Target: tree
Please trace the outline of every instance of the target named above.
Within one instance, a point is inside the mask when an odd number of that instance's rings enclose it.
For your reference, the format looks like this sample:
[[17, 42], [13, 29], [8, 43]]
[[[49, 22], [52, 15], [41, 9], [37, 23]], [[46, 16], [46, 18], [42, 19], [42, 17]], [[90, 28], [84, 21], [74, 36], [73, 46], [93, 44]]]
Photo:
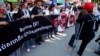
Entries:
[[91, 0], [94, 2], [100, 5], [100, 0]]

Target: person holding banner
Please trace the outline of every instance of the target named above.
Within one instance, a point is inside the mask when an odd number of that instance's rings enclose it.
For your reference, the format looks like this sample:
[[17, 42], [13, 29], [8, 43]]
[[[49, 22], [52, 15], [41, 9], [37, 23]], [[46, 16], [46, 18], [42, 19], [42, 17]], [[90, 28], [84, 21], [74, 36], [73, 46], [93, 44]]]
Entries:
[[4, 26], [9, 24], [6, 16], [6, 10], [5, 6], [0, 5], [0, 28], [4, 27]]
[[[10, 23], [9, 22], [9, 21], [6, 14], [7, 13], [5, 4], [1, 5], [0, 3], [0, 28], [2, 28]], [[11, 56], [18, 56], [16, 55], [20, 56], [21, 55], [17, 53], [21, 50], [17, 49], [15, 52], [10, 55]], [[16, 54], [15, 55], [15, 53], [16, 53]]]
[[18, 6], [14, 4], [12, 8], [13, 9], [9, 11], [9, 13], [11, 17], [13, 20], [13, 21], [18, 20], [18, 14], [17, 16], [18, 12]]
[[[8, 17], [11, 15], [8, 15], [7, 10], [7, 8], [3, 1], [1, 2], [0, 3], [0, 28], [2, 28], [10, 23], [8, 22], [12, 22], [9, 20], [13, 18]], [[20, 48], [19, 48], [11, 54], [8, 56], [20, 56], [21, 55], [20, 50]], [[9, 7], [9, 9], [10, 9], [10, 8]]]
[[[43, 1], [41, 0], [35, 0], [34, 3], [34, 7], [31, 12], [32, 16], [32, 18], [33, 18], [37, 16], [43, 16], [43, 11], [42, 7]], [[41, 45], [41, 42], [45, 42], [44, 41], [42, 38], [42, 36], [38, 36], [35, 40], [36, 44]]]
[[[49, 15], [54, 15], [54, 11], [55, 5], [53, 4], [51, 4], [48, 9]], [[55, 38], [52, 36], [52, 32], [48, 32], [48, 36], [49, 40], [51, 38]], [[55, 19], [54, 18], [54, 20], [55, 20]], [[55, 28], [56, 28], [56, 27], [55, 26]]]
[[58, 34], [57, 35], [58, 29], [57, 31], [58, 27], [58, 17], [60, 13], [60, 11], [59, 13], [60, 9], [58, 10], [57, 6], [55, 4], [51, 4], [48, 9], [49, 9], [49, 14], [52, 15], [57, 15], [57, 17], [53, 18], [54, 29], [53, 33], [55, 34], [52, 36], [52, 32], [49, 33], [50, 36], [51, 34], [51, 38], [56, 38]]
[[[17, 16], [18, 14], [19, 18], [23, 19], [24, 18], [31, 18], [31, 16], [30, 12], [27, 8], [27, 3], [25, 2], [23, 3], [21, 3], [21, 8], [19, 10]], [[27, 52], [30, 52], [31, 51], [30, 47], [35, 48], [36, 46], [35, 47], [33, 39], [31, 39], [29, 40], [25, 42], [24, 41], [24, 46]]]

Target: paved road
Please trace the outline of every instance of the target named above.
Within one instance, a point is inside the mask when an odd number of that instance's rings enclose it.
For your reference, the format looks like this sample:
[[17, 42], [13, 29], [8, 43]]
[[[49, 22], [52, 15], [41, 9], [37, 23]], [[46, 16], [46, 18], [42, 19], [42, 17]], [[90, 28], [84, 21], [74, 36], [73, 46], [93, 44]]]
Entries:
[[[74, 32], [74, 27], [69, 27], [71, 28], [66, 29], [64, 33], [67, 35], [65, 36], [58, 35], [60, 36], [55, 39], [49, 40], [44, 42], [42, 45], [38, 46], [34, 49], [32, 49], [30, 53], [28, 53], [24, 51], [22, 54], [22, 56], [69, 56], [70, 52], [71, 51], [67, 51], [66, 48], [68, 45], [67, 45], [69, 41], [71, 36]], [[93, 41], [97, 38], [100, 33], [100, 29], [96, 34], [96, 35], [95, 39], [90, 42], [85, 51], [83, 54], [83, 56], [99, 56], [95, 54], [94, 51], [95, 50], [99, 49], [98, 48], [98, 44], [94, 42], [96, 41]], [[77, 56], [76, 53], [78, 51], [81, 41], [79, 41], [77, 45], [77, 49], [76, 47], [75, 50], [73, 52], [72, 56]]]

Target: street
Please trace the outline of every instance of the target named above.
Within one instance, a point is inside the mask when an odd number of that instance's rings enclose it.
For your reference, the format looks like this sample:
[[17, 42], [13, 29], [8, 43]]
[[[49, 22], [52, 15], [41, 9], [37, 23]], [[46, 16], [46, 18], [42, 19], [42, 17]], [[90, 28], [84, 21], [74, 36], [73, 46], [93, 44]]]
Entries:
[[[47, 40], [43, 43], [41, 44], [43, 45], [38, 46], [35, 48], [31, 50], [32, 51], [28, 53], [26, 52], [25, 51], [22, 47], [23, 50], [22, 53], [22, 56], [69, 56], [71, 52], [72, 51], [67, 51], [67, 49], [66, 49], [68, 45], [67, 45], [69, 41], [72, 34], [74, 34], [74, 27], [69, 27], [71, 28], [66, 29], [62, 37], [60, 34], [56, 39], [48, 40]], [[100, 33], [100, 28], [98, 32], [96, 32], [96, 36], [95, 39], [92, 40], [88, 45], [83, 54], [83, 56], [99, 56], [94, 53], [95, 50], [98, 50], [99, 45], [98, 44], [98, 43], [95, 42], [95, 40], [98, 36]], [[73, 51], [72, 55], [70, 56], [77, 56], [77, 54], [76, 54], [79, 48], [81, 41], [80, 39], [77, 44], [77, 46]]]

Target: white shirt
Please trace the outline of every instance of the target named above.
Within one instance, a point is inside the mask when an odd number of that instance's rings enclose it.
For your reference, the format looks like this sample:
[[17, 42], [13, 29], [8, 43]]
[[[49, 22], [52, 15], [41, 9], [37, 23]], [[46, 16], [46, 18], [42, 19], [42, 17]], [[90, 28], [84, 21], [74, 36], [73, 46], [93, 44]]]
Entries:
[[26, 17], [30, 18], [30, 14], [28, 10], [26, 9], [22, 9], [23, 12]]

